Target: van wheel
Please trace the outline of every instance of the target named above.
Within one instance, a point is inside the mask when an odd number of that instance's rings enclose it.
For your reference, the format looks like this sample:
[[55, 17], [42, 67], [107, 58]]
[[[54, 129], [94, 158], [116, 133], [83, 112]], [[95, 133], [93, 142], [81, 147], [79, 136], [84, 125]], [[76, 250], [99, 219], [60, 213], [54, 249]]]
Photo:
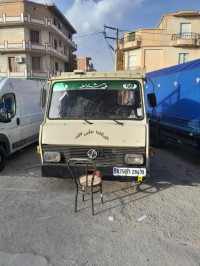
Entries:
[[7, 158], [5, 149], [4, 148], [0, 146], [0, 170], [1, 172], [4, 168], [5, 164]]

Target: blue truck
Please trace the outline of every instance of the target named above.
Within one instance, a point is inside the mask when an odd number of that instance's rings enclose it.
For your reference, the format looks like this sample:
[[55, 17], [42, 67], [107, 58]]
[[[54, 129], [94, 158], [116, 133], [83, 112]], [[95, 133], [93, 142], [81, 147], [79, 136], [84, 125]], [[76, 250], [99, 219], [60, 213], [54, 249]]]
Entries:
[[157, 104], [153, 110], [147, 107], [147, 113], [149, 118], [150, 132], [150, 144], [155, 147], [158, 147], [162, 141], [172, 143], [194, 152], [200, 153], [200, 59], [170, 67], [147, 73], [146, 75], [147, 79], [146, 86], [146, 95], [151, 92], [155, 92]]

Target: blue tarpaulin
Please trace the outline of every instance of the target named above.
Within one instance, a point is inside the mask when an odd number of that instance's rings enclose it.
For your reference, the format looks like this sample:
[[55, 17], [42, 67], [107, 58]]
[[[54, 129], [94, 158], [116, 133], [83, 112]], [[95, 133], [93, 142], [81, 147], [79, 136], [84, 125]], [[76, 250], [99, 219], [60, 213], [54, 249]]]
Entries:
[[[200, 134], [200, 59], [196, 60], [185, 63], [167, 68], [151, 72], [146, 74], [146, 77], [151, 79], [154, 84], [154, 90], [156, 95], [157, 101], [157, 105], [154, 110], [154, 115], [155, 115], [160, 117], [160, 123], [177, 128], [195, 133]], [[150, 81], [147, 81], [145, 90], [147, 94], [152, 92], [152, 85]], [[151, 113], [152, 109], [147, 106], [147, 113]]]

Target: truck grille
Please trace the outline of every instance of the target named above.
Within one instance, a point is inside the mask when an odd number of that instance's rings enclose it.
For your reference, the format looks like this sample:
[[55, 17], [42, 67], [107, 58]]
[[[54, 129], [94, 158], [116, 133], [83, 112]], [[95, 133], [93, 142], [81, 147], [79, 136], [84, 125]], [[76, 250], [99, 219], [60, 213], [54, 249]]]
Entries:
[[107, 166], [111, 165], [116, 166], [123, 166], [124, 164], [124, 155], [128, 153], [134, 153], [141, 154], [145, 155], [145, 148], [143, 147], [136, 148], [132, 147], [131, 148], [127, 147], [110, 147], [88, 146], [73, 146], [69, 147], [69, 146], [47, 145], [42, 145], [43, 153], [47, 151], [56, 151], [61, 153], [62, 162], [66, 162], [71, 158], [84, 158], [88, 159], [87, 153], [90, 149], [94, 149], [98, 153], [97, 158], [93, 159], [97, 165]]

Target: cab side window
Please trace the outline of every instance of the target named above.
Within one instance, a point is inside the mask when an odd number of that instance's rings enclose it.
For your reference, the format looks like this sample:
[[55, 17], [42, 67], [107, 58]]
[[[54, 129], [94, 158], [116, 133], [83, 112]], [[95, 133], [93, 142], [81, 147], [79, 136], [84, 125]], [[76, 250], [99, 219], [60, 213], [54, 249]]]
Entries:
[[14, 117], [16, 112], [16, 108], [15, 95], [12, 93], [8, 93], [4, 95], [3, 95], [1, 99], [0, 100], [0, 111], [4, 109], [6, 109], [7, 112], [10, 113], [12, 119]]

